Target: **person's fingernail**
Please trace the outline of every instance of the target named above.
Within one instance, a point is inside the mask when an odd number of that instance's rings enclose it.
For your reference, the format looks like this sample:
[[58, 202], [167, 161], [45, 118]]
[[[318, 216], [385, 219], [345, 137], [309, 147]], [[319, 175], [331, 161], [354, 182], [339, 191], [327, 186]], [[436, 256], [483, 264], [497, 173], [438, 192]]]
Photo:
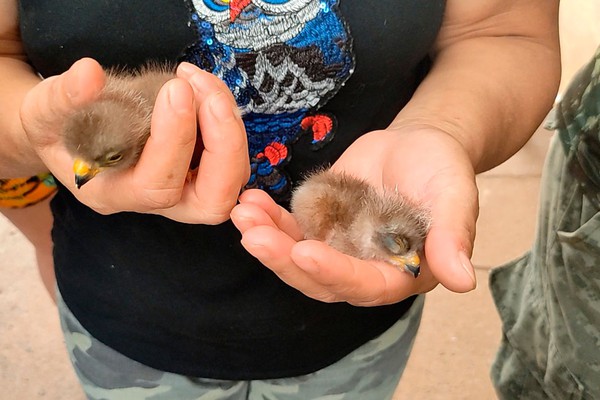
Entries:
[[221, 122], [225, 122], [235, 117], [234, 108], [231, 102], [226, 94], [222, 92], [218, 92], [211, 96], [209, 105], [211, 113]]
[[242, 234], [241, 244], [255, 257], [259, 259], [264, 261], [264, 259], [268, 257], [268, 252], [264, 245], [251, 241], [247, 240], [245, 236]]
[[178, 72], [181, 72], [185, 77], [189, 77], [193, 75], [196, 71], [196, 68], [191, 64], [184, 62], [178, 65]]
[[477, 283], [476, 277], [474, 272], [474, 268], [468, 256], [463, 252], [459, 252], [459, 256], [458, 256], [460, 264], [471, 280], [472, 282], [472, 286], [473, 290], [476, 287]]
[[172, 108], [173, 109], [178, 112], [189, 112], [192, 108], [192, 99], [181, 93], [177, 88], [175, 84], [171, 84], [168, 88], [168, 97], [169, 103]]
[[231, 210], [230, 216], [238, 221], [242, 221], [246, 223], [250, 223], [250, 222], [254, 223], [254, 217], [242, 208], [235, 207], [232, 211]]
[[179, 65], [178, 71], [178, 75], [188, 81], [197, 97], [198, 98], [203, 98], [208, 95], [209, 95], [211, 90], [215, 90], [213, 86], [214, 82], [210, 83], [209, 77], [202, 73], [193, 65], [184, 63]]

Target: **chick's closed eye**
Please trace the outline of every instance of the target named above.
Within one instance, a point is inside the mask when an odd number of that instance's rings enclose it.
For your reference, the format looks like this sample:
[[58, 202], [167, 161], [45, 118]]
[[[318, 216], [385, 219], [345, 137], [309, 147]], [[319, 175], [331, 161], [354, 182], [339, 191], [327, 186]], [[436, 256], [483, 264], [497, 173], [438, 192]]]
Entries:
[[117, 152], [113, 152], [115, 153], [108, 153], [106, 157], [106, 163], [109, 164], [113, 164], [118, 162], [122, 160], [123, 158], [123, 153]]
[[420, 271], [420, 261], [419, 254], [423, 249], [424, 241], [430, 225], [430, 217], [427, 209], [410, 201], [397, 192], [381, 194], [365, 181], [348, 175], [335, 173], [328, 170], [321, 170], [311, 175], [294, 191], [291, 203], [292, 211], [307, 239], [311, 239], [323, 241], [343, 253], [360, 259], [384, 261], [403, 269], [417, 277]]

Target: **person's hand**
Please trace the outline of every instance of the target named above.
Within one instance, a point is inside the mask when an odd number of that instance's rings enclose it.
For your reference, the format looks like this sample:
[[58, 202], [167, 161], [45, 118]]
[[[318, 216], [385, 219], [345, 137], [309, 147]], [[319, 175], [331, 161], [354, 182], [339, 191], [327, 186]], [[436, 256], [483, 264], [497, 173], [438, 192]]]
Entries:
[[[65, 73], [44, 80], [29, 92], [21, 106], [21, 120], [33, 148], [55, 176], [83, 203], [101, 214], [129, 211], [158, 214], [181, 222], [215, 224], [225, 221], [236, 203], [240, 190], [249, 178], [249, 167], [246, 134], [234, 100], [226, 85], [216, 77], [190, 64], [184, 63], [178, 67], [177, 77], [164, 85], [157, 98], [152, 119], [151, 133], [137, 165], [129, 170], [99, 175], [80, 189], [76, 189], [73, 177], [73, 160], [64, 147], [60, 133], [66, 117], [95, 99], [103, 88], [105, 76], [101, 66], [93, 59], [81, 59]], [[203, 150], [197, 175], [190, 180], [189, 168], [195, 145], [198, 125], [200, 127]]]
[[452, 291], [461, 292], [472, 290], [476, 285], [474, 271], [470, 261], [478, 212], [478, 196], [473, 168], [465, 151], [458, 141], [445, 133], [428, 127], [371, 132], [361, 137], [349, 147], [332, 168], [367, 180], [380, 190], [396, 190], [431, 209], [432, 225], [425, 243], [425, 256], [421, 266], [421, 275], [415, 279], [412, 275], [385, 263], [361, 260], [342, 254], [324, 243], [312, 240], [305, 240], [292, 214], [276, 204], [265, 192], [254, 190], [245, 191], [240, 197], [240, 204], [233, 209], [231, 217], [242, 234], [243, 246], [288, 284], [312, 298], [327, 302], [347, 302], [361, 307], [395, 303], [412, 295], [432, 290], [439, 282]]

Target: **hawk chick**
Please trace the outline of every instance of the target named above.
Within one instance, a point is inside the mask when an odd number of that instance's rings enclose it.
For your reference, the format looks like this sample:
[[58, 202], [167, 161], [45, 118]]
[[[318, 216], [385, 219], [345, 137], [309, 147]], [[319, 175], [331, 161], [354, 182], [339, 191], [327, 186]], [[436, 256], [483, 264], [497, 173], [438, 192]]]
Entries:
[[106, 84], [99, 96], [95, 101], [77, 112], [66, 120], [63, 129], [63, 135], [66, 148], [75, 159], [74, 168], [76, 186], [79, 188], [100, 172], [106, 169], [118, 170], [130, 167], [137, 162], [144, 146], [150, 135], [150, 121], [156, 98], [161, 87], [169, 80], [175, 77], [174, 70], [165, 66], [149, 65], [135, 72], [127, 72], [112, 70], [106, 72]]
[[294, 191], [291, 202], [292, 211], [307, 239], [313, 239], [323, 241], [343, 253], [360, 259], [384, 261], [404, 269], [417, 277], [420, 271], [420, 260], [418, 255], [423, 249], [424, 241], [430, 225], [429, 211], [415, 204], [396, 192], [380, 194], [366, 182], [348, 175], [335, 173], [328, 170], [323, 170], [311, 175]]

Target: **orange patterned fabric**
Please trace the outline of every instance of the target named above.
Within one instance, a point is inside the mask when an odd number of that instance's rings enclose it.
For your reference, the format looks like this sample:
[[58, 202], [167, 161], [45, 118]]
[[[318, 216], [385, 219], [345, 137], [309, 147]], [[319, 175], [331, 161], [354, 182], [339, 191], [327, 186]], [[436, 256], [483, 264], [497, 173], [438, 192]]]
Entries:
[[0, 207], [5, 208], [24, 208], [35, 204], [47, 198], [56, 191], [56, 184], [53, 176], [49, 173], [45, 173], [27, 178], [22, 178], [0, 179]]

